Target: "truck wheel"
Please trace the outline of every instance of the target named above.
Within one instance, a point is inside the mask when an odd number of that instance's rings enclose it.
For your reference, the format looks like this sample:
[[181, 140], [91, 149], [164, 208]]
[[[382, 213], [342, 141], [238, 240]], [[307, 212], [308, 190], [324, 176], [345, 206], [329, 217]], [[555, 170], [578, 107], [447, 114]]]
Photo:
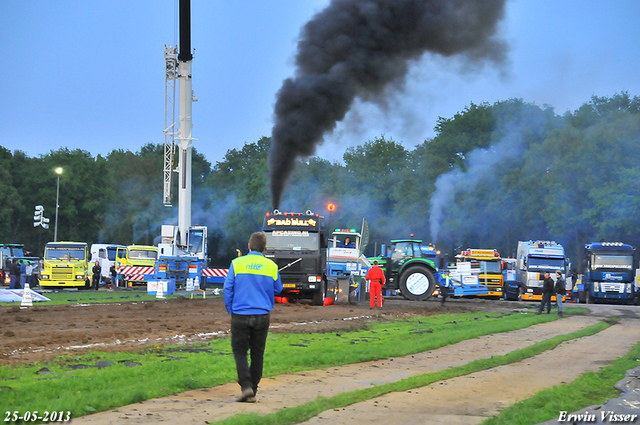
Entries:
[[89, 279], [85, 279], [85, 284], [84, 289], [87, 290], [91, 289], [91, 281]]
[[511, 301], [511, 298], [508, 293], [508, 287], [509, 286], [505, 285], [503, 287], [503, 300], [506, 301]]
[[427, 267], [420, 265], [413, 265], [415, 266], [408, 267], [402, 274], [400, 278], [400, 291], [405, 298], [411, 300], [426, 300], [430, 298], [435, 289], [435, 279], [433, 274]]
[[321, 285], [320, 290], [317, 291], [313, 293], [313, 305], [320, 306], [324, 306], [324, 303], [326, 295], [326, 282], [323, 278]]

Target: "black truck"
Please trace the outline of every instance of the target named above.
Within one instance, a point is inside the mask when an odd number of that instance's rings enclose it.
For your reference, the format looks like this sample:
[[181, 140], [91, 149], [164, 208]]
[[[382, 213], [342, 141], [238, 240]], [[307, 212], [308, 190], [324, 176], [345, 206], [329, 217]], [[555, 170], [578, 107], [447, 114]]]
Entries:
[[267, 237], [267, 245], [265, 257], [272, 259], [278, 266], [283, 287], [282, 297], [290, 299], [311, 299], [314, 305], [324, 305], [328, 292], [335, 300], [335, 285], [328, 286], [326, 271], [326, 259], [327, 243], [323, 217], [308, 211], [303, 213], [282, 212], [275, 210], [265, 215], [263, 230]]

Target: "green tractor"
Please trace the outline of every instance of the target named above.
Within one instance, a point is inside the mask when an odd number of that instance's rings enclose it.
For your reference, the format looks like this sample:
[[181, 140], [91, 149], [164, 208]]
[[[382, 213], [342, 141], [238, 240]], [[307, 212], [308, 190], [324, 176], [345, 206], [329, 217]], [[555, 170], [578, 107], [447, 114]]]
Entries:
[[382, 254], [378, 257], [368, 258], [369, 262], [378, 261], [378, 265], [385, 273], [386, 282], [384, 289], [392, 291], [400, 291], [404, 298], [411, 300], [426, 300], [430, 298], [435, 290], [438, 259], [438, 253], [433, 246], [423, 246], [421, 240], [411, 239], [404, 240], [392, 240], [388, 246], [382, 245]]

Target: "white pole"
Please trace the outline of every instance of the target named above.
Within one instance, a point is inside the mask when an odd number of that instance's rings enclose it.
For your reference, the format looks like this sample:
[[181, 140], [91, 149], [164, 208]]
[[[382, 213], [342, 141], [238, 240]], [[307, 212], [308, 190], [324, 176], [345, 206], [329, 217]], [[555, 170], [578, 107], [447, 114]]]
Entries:
[[56, 214], [54, 230], [54, 242], [57, 242], [57, 232], [58, 218], [59, 198], [59, 189], [60, 175], [58, 172], [57, 181], [56, 202]]

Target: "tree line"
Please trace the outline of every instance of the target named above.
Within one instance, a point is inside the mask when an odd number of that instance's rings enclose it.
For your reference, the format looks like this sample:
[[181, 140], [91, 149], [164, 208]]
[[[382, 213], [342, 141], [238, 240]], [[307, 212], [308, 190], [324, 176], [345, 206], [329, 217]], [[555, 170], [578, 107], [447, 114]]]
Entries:
[[[585, 243], [597, 240], [619, 241], [637, 245], [640, 240], [640, 164], [640, 98], [624, 92], [608, 97], [594, 96], [577, 110], [558, 115], [551, 106], [539, 106], [517, 99], [470, 105], [452, 117], [437, 119], [434, 136], [411, 149], [384, 135], [346, 149], [342, 161], [331, 162], [315, 156], [298, 162], [287, 184], [280, 207], [281, 211], [313, 211], [324, 215], [328, 226], [358, 228], [365, 217], [372, 235], [366, 254], [380, 253], [380, 243], [412, 235], [434, 244], [451, 259], [461, 248], [496, 248], [504, 256], [514, 256], [518, 240], [554, 240], [563, 244], [577, 265]], [[162, 206], [163, 145], [147, 144], [137, 152], [119, 149], [94, 157], [86, 151], [63, 148], [32, 158], [19, 151], [12, 152], [0, 146], [0, 243], [25, 243], [26, 248], [39, 255], [44, 244], [53, 239], [57, 167], [61, 167], [58, 240], [130, 244], [155, 244], [162, 224], [177, 223], [177, 209]], [[192, 223], [209, 226], [209, 249], [212, 267], [226, 267], [238, 248], [245, 252], [249, 233], [260, 229], [264, 215], [271, 207], [266, 171], [271, 139], [266, 137], [229, 151], [213, 166], [194, 147]], [[33, 228], [33, 206], [43, 204], [50, 229]], [[324, 206], [332, 201], [338, 208], [330, 215]]]

